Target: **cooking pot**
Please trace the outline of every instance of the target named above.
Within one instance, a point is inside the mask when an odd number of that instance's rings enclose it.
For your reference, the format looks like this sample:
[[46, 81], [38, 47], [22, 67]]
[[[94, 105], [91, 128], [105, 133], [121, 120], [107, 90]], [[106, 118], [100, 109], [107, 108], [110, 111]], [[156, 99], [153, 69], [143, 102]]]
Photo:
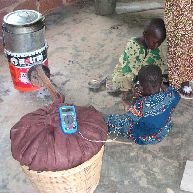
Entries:
[[45, 46], [45, 40], [44, 36], [45, 28], [45, 20], [44, 16], [40, 13], [34, 10], [18, 10], [8, 14], [3, 18], [3, 22], [2, 26], [3, 30], [3, 36], [5, 52], [8, 51], [14, 53], [21, 53], [32, 52], [41, 48]]

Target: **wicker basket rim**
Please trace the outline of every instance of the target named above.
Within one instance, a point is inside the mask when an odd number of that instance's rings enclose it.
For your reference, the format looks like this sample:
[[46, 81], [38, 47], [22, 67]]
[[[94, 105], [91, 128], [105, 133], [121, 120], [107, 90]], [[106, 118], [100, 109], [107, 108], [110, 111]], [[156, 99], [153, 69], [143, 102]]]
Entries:
[[29, 167], [24, 165], [20, 167], [24, 168], [24, 170], [28, 170], [31, 172], [29, 173], [37, 173], [43, 175], [52, 175], [53, 177], [55, 174], [57, 178], [58, 175], [62, 175], [66, 176], [71, 175], [75, 173], [77, 173], [85, 168], [90, 166], [92, 162], [93, 164], [97, 159], [103, 155], [104, 149], [104, 145], [103, 145], [98, 153], [96, 154], [88, 160], [81, 164], [77, 166], [66, 170], [56, 171], [46, 171], [40, 172], [32, 170], [29, 170], [29, 168]]

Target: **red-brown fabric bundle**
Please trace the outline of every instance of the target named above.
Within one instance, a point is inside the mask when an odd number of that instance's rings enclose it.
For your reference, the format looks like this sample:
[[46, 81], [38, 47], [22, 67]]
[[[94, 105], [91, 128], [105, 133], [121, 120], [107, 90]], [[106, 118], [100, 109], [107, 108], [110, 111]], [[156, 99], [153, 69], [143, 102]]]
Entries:
[[20, 162], [21, 165], [25, 165], [29, 167], [29, 169], [37, 171], [57, 171], [69, 169], [77, 166], [83, 163], [88, 160], [99, 151], [104, 143], [100, 142], [101, 143], [92, 142], [85, 139], [78, 133], [79, 131], [85, 137], [90, 140], [105, 141], [107, 138], [107, 127], [102, 115], [92, 106], [84, 107], [76, 106], [77, 121], [78, 125], [78, 132], [72, 135], [63, 134], [60, 127], [60, 121], [58, 108], [66, 104], [62, 103], [54, 103], [46, 107], [37, 110], [22, 117], [19, 122], [14, 125], [11, 129], [10, 133], [11, 143], [11, 148], [12, 154], [15, 159]]

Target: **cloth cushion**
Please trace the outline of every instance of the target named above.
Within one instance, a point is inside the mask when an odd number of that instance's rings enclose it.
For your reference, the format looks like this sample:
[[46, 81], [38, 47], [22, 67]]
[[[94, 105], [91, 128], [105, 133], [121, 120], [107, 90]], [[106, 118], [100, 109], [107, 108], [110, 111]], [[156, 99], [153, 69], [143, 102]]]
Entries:
[[[25, 165], [29, 167], [29, 169], [37, 171], [57, 171], [69, 169], [77, 166], [90, 159], [94, 155], [98, 153], [104, 143], [99, 141], [99, 143], [90, 141], [85, 139], [86, 138], [91, 140], [101, 141], [105, 141], [107, 138], [107, 127], [102, 115], [95, 108], [91, 106], [86, 107], [76, 106], [77, 119], [78, 127], [78, 131], [74, 134], [67, 135], [62, 133], [60, 126], [59, 113], [58, 109], [60, 106], [67, 105], [67, 104], [56, 102], [50, 105], [39, 109], [22, 117], [11, 129], [10, 133], [11, 145], [11, 149], [13, 158], [20, 162], [21, 165]], [[85, 138], [82, 137], [78, 132], [80, 132]]]

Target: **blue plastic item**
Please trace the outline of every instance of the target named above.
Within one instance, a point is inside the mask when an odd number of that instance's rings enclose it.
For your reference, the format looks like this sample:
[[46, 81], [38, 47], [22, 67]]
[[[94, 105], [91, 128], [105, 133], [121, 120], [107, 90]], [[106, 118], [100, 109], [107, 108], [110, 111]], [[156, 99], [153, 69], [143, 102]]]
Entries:
[[60, 108], [59, 106], [59, 111], [61, 127], [63, 133], [66, 134], [72, 134], [77, 132], [78, 125], [77, 124], [76, 115], [76, 111], [74, 106], [61, 106]]

